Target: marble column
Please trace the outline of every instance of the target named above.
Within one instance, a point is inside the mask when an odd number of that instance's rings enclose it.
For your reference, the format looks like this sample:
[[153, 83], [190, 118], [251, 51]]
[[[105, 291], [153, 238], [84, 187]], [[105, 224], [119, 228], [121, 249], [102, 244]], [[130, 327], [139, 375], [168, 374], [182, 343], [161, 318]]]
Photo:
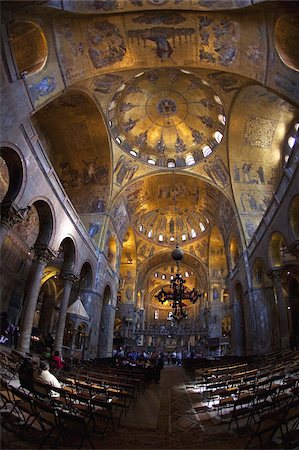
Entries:
[[63, 280], [64, 286], [63, 291], [56, 328], [56, 332], [54, 346], [54, 351], [58, 351], [61, 353], [62, 349], [64, 333], [66, 317], [69, 300], [72, 288], [74, 282], [78, 281], [78, 278], [74, 274], [66, 272], [62, 272], [59, 277]]
[[279, 270], [274, 270], [271, 275], [273, 281], [274, 291], [274, 295], [277, 301], [279, 322], [280, 338], [280, 349], [285, 350], [289, 349], [290, 343], [289, 329], [288, 322], [288, 317], [286, 300], [283, 293], [282, 280], [283, 272]]
[[238, 301], [232, 305], [233, 320], [232, 323], [232, 353], [237, 356], [244, 356], [245, 351], [244, 334], [244, 324], [243, 317], [242, 306]]
[[20, 336], [18, 342], [18, 349], [23, 352], [29, 352], [30, 350], [31, 335], [33, 323], [34, 316], [44, 270], [47, 264], [54, 259], [55, 259], [56, 255], [53, 251], [48, 248], [42, 249], [35, 249], [36, 260], [34, 261], [33, 266], [32, 277], [30, 282], [28, 292], [24, 304], [20, 329]]
[[10, 229], [16, 224], [21, 222], [26, 219], [27, 216], [30, 209], [30, 207], [25, 208], [21, 209], [18, 210], [14, 205], [10, 205], [10, 206], [6, 208], [2, 206], [0, 230], [0, 248], [1, 248], [6, 237]]

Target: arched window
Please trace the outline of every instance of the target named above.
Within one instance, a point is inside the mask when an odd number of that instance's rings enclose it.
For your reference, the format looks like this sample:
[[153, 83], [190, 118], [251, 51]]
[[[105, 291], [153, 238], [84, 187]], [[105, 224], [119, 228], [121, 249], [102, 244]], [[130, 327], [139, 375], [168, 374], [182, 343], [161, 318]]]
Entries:
[[80, 349], [83, 347], [86, 333], [86, 325], [82, 323], [80, 324], [79, 324], [76, 336], [75, 343], [75, 348]]
[[73, 338], [74, 326], [72, 322], [70, 321], [69, 320], [66, 324], [64, 334], [64, 338], [63, 345], [67, 347], [71, 347], [72, 339]]

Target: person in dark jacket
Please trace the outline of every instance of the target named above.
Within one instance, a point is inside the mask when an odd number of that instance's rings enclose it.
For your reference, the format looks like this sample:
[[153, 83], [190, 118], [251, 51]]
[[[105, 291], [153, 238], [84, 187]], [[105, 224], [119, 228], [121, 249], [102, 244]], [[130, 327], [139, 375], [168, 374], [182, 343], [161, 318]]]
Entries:
[[19, 368], [19, 378], [21, 387], [22, 387], [30, 391], [34, 391], [33, 384], [33, 372], [34, 370], [32, 366], [32, 362], [30, 358], [25, 358]]

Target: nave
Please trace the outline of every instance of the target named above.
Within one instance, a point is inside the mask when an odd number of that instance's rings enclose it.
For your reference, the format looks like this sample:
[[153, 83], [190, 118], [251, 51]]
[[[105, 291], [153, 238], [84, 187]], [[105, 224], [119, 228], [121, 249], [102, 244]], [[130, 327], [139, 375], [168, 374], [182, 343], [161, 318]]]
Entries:
[[[4, 449], [63, 448], [138, 449], [169, 449], [174, 448], [193, 449], [216, 448], [220, 449], [263, 448], [294, 448], [298, 445], [299, 407], [299, 352], [265, 360], [239, 363], [197, 368], [198, 362], [191, 367], [164, 364], [159, 384], [142, 380], [141, 372], [136, 378], [136, 370], [112, 369], [104, 366], [94, 367], [92, 373], [92, 368], [77, 367], [69, 372], [56, 371], [56, 376], [63, 384], [66, 395], [61, 392], [59, 401], [55, 400], [56, 407], [65, 409], [71, 392], [73, 397], [72, 409], [81, 409], [77, 416], [83, 418], [83, 389], [86, 385], [93, 386], [93, 394], [98, 393], [104, 385], [114, 405], [113, 391], [118, 381], [120, 394], [122, 385], [128, 387], [134, 378], [135, 393], [124, 412], [120, 414], [112, 407], [113, 422], [108, 422], [107, 429], [93, 428], [85, 435], [77, 430], [71, 433], [63, 429], [62, 435], [57, 439], [61, 430], [60, 422], [55, 423], [48, 439], [44, 436], [49, 430], [49, 423], [37, 420], [30, 426], [31, 418], [25, 426], [27, 415], [18, 402], [26, 402], [24, 391], [20, 386], [17, 373], [13, 373], [12, 361], [16, 359], [14, 354], [6, 355], [11, 362], [11, 371], [4, 371], [5, 364], [1, 363], [1, 407], [2, 421], [1, 444]], [[3, 400], [11, 388], [16, 407], [8, 404], [3, 407]], [[39, 418], [44, 417], [47, 407], [44, 399], [44, 404], [39, 413]], [[5, 378], [12, 387], [5, 389]], [[118, 393], [118, 401], [124, 398]], [[1, 357], [3, 363], [4, 357], [3, 351]], [[20, 416], [19, 409], [23, 411]], [[71, 425], [77, 427], [77, 423]]]

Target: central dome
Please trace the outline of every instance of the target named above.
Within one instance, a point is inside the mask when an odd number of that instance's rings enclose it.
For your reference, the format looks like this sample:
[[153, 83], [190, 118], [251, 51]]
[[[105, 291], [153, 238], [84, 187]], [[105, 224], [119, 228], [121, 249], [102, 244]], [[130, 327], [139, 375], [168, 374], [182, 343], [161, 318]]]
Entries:
[[115, 141], [124, 151], [148, 164], [171, 168], [189, 166], [193, 165], [210, 155], [221, 141], [225, 127], [225, 117], [221, 99], [207, 81], [187, 71], [178, 69], [158, 69], [139, 73], [121, 85], [110, 101], [108, 108], [108, 117], [112, 135]]

